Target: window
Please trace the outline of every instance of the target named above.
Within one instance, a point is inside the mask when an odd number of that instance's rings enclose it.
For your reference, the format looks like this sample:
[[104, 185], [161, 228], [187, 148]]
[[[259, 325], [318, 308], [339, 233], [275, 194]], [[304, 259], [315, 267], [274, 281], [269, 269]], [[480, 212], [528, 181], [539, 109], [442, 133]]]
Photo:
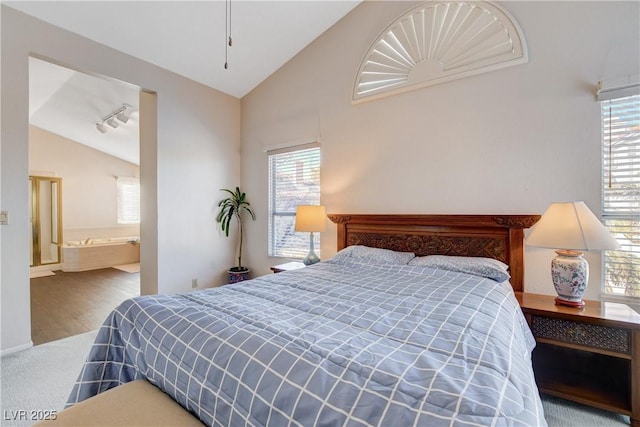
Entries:
[[138, 178], [124, 177], [116, 177], [117, 187], [117, 224], [140, 224], [140, 186]]
[[621, 245], [621, 250], [603, 252], [603, 293], [608, 296], [624, 298], [633, 297], [640, 297], [640, 95], [617, 97], [614, 94], [601, 102], [601, 111], [603, 135], [602, 142], [602, 198], [602, 217], [605, 224]]
[[[320, 146], [316, 143], [280, 150], [268, 151], [269, 171], [269, 200], [268, 255], [276, 257], [303, 258], [309, 252], [309, 233], [296, 233], [294, 229], [296, 208], [299, 205], [320, 205]], [[319, 248], [319, 233], [314, 233], [314, 247]]]

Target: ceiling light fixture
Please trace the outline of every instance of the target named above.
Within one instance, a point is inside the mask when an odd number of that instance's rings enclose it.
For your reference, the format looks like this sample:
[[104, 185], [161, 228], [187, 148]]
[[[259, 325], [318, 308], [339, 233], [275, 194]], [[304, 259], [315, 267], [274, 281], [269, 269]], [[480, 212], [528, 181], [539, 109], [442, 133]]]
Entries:
[[102, 121], [94, 123], [98, 131], [102, 133], [106, 133], [108, 129], [105, 125], [105, 123], [114, 129], [119, 127], [119, 123], [115, 119], [125, 124], [128, 122], [130, 117], [126, 114], [128, 109], [133, 109], [135, 108], [128, 104], [124, 104], [118, 108], [108, 115], [102, 118]]
[[116, 118], [123, 123], [127, 123], [129, 119], [129, 117], [125, 115], [125, 111], [124, 110], [117, 114], [116, 113]]
[[101, 132], [102, 133], [106, 133], [107, 131], [107, 130], [106, 126], [102, 123], [95, 123], [97, 130]]
[[110, 117], [106, 122], [107, 124], [113, 128], [118, 128], [119, 125], [113, 117]]

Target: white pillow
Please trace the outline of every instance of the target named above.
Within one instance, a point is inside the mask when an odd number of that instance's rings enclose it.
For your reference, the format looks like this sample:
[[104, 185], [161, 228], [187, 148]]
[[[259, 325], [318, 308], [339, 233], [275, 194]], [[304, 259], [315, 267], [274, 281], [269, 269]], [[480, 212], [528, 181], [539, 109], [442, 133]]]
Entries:
[[503, 282], [509, 279], [508, 266], [502, 262], [496, 259], [480, 257], [447, 256], [443, 255], [429, 255], [431, 256], [416, 257], [407, 264], [413, 266], [424, 266], [442, 269], [450, 271], [461, 272], [489, 278], [498, 282]]
[[413, 252], [403, 252], [357, 245], [353, 245], [345, 248], [338, 252], [333, 258], [333, 260], [342, 261], [357, 260], [355, 261], [377, 264], [388, 264], [405, 265], [416, 256]]

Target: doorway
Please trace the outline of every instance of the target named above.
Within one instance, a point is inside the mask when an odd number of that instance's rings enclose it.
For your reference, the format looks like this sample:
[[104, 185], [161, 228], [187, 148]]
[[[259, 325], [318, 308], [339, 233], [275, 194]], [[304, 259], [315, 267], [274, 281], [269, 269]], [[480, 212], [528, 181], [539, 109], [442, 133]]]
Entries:
[[[119, 213], [121, 203], [127, 202], [128, 193], [123, 196], [118, 183], [122, 178], [140, 183], [140, 142], [139, 121], [140, 88], [126, 83], [74, 70], [43, 59], [31, 57], [29, 61], [29, 204], [31, 219], [30, 238], [33, 243], [30, 260], [32, 277], [30, 283], [32, 340], [36, 345], [98, 328], [108, 313], [123, 300], [140, 294], [139, 251], [137, 260], [132, 258], [141, 247], [140, 219], [122, 218]], [[131, 266], [138, 263], [138, 271], [124, 272], [113, 267]]]

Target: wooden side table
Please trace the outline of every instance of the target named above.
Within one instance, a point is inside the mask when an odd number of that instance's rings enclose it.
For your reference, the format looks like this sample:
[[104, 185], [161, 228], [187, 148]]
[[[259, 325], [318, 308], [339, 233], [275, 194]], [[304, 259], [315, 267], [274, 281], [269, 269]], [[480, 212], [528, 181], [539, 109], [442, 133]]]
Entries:
[[305, 264], [301, 262], [289, 262], [270, 267], [271, 270], [275, 273], [279, 273], [285, 271], [289, 271], [298, 269], [306, 267], [305, 266]]
[[541, 392], [607, 410], [631, 416], [631, 426], [640, 427], [640, 314], [623, 304], [588, 300], [582, 309], [555, 305], [553, 296], [532, 294], [516, 292], [516, 296], [537, 342], [532, 358], [537, 384]]

